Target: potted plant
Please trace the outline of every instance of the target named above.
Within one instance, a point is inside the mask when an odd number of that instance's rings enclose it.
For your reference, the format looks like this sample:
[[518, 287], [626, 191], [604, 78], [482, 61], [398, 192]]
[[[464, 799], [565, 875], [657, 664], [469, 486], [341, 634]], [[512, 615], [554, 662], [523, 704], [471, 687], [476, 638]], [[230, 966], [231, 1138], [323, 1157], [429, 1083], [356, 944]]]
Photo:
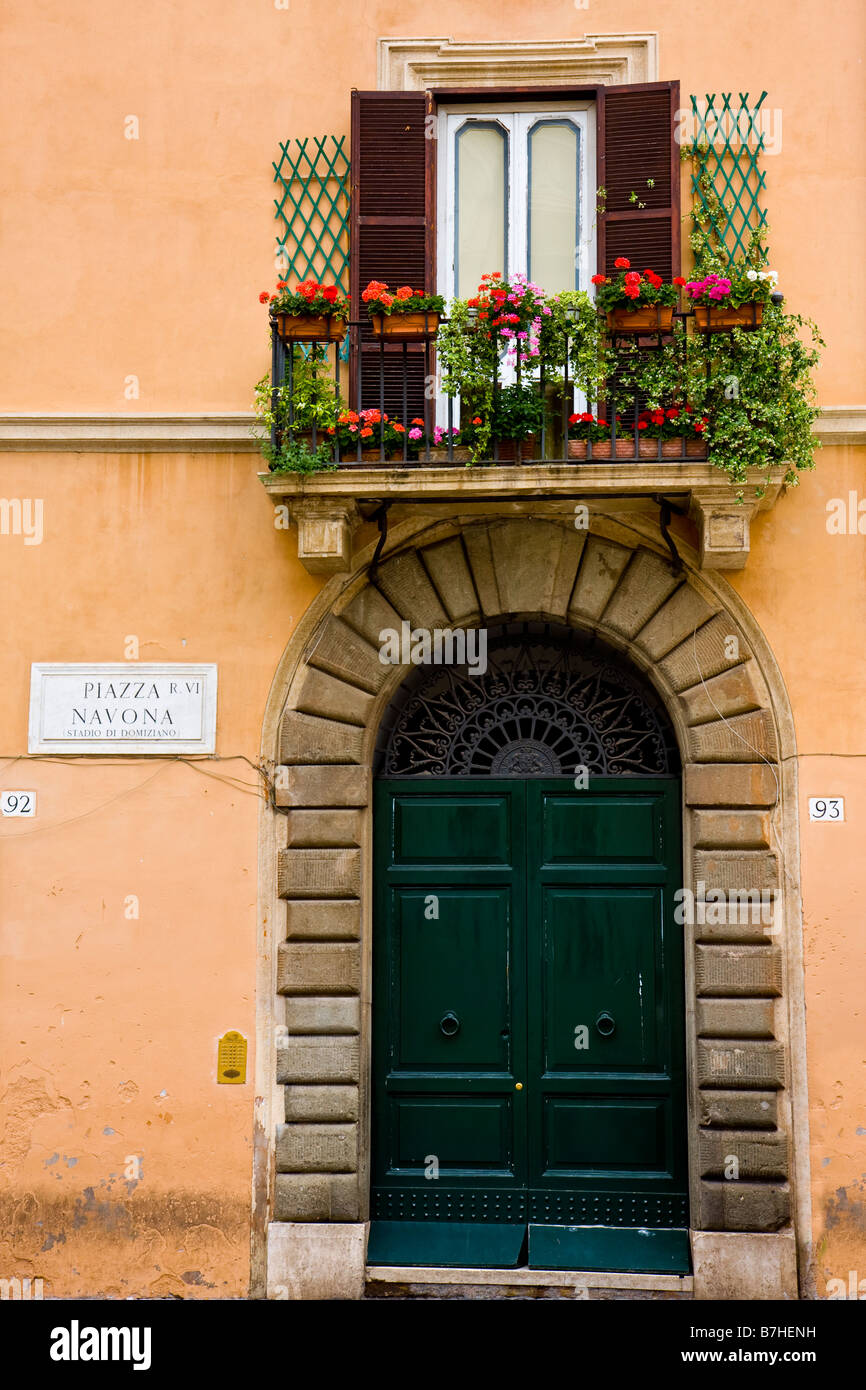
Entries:
[[[451, 426], [449, 446], [449, 431], [447, 427], [435, 426], [426, 443], [426, 448], [422, 445], [419, 450], [422, 457], [429, 453], [430, 460], [438, 464], [445, 463], [459, 463], [468, 464], [472, 462], [472, 445], [474, 437], [473, 425], [471, 424], [462, 429], [456, 426]], [[480, 417], [475, 417], [476, 423], [480, 424]]]
[[672, 283], [666, 283], [650, 267], [641, 272], [632, 269], [628, 257], [619, 257], [613, 262], [618, 274], [612, 277], [599, 274], [592, 277], [592, 283], [597, 286], [596, 301], [598, 309], [606, 314], [608, 329], [616, 333], [670, 332], [672, 326], [673, 310], [677, 302], [678, 287], [685, 285], [684, 277], [676, 277]]
[[327, 431], [330, 436], [336, 435], [339, 442], [341, 456], [350, 461], [353, 457], [357, 458], [359, 449], [362, 462], [394, 461], [403, 458], [404, 440], [408, 433], [403, 425], [375, 409], [367, 409], [360, 412], [345, 409], [337, 417], [336, 425]]
[[704, 436], [710, 417], [698, 413], [685, 404], [645, 410], [640, 413], [637, 420], [639, 456], [646, 458], [702, 458], [706, 456], [706, 442]]
[[494, 394], [491, 421], [492, 438], [500, 461], [520, 461], [524, 458], [534, 457], [544, 418], [544, 403], [536, 384], [518, 383], [502, 387]]
[[688, 400], [707, 422], [706, 431], [708, 461], [726, 472], [738, 489], [743, 486], [750, 471], [766, 472], [783, 465], [785, 486], [797, 485], [800, 473], [814, 466], [813, 454], [819, 443], [812, 430], [819, 413], [813, 376], [823, 342], [813, 321], [788, 314], [772, 301], [765, 305], [761, 325], [752, 331], [723, 334], [690, 334]]
[[722, 332], [737, 327], [753, 330], [762, 324], [765, 305], [770, 302], [776, 286], [777, 272], [757, 269], [752, 266], [735, 264], [727, 267], [727, 274], [721, 275], [711, 272], [702, 278], [687, 282], [685, 288], [694, 307], [695, 327], [702, 332]]
[[571, 414], [568, 424], [568, 458], [573, 459], [586, 459], [590, 454], [587, 444], [591, 445], [591, 459], [633, 458], [635, 454], [635, 443], [631, 432], [620, 433], [621, 417], [616, 415], [617, 437], [612, 446], [610, 421], [603, 415], [594, 416], [592, 412]]
[[335, 285], [323, 285], [311, 279], [298, 285], [293, 293], [285, 281], [277, 281], [277, 294], [271, 296], [264, 292], [259, 296], [260, 302], [268, 304], [272, 326], [284, 341], [306, 341], [341, 342], [345, 335], [349, 309], [349, 297], [342, 294]]
[[374, 335], [378, 336], [404, 339], [415, 339], [433, 337], [438, 330], [440, 317], [445, 306], [442, 296], [428, 294], [420, 290], [414, 290], [409, 286], [399, 287], [392, 295], [386, 283], [371, 280], [360, 297], [367, 306]]

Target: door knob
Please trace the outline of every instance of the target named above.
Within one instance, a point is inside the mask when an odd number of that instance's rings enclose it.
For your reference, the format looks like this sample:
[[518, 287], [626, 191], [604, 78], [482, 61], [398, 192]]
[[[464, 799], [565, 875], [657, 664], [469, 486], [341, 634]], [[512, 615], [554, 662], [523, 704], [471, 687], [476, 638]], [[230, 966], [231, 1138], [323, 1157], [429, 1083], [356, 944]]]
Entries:
[[602, 1011], [598, 1016], [596, 1020], [596, 1027], [599, 1034], [603, 1037], [610, 1037], [614, 1032], [616, 1028], [616, 1022], [612, 1015], [606, 1011]]
[[456, 1035], [460, 1028], [460, 1021], [456, 1014], [451, 1011], [447, 1011], [440, 1020], [439, 1026], [441, 1033], [447, 1037], [452, 1037]]

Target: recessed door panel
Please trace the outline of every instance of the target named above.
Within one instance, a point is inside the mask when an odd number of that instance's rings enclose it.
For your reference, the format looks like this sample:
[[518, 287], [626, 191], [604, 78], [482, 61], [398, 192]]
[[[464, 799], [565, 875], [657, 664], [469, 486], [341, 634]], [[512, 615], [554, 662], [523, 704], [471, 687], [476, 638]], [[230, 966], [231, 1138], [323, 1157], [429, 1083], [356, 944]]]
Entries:
[[395, 1041], [395, 1066], [433, 1072], [478, 1069], [504, 1072], [509, 1066], [511, 1039], [510, 963], [513, 955], [513, 917], [510, 888], [462, 889], [429, 885], [430, 890], [395, 890], [393, 910], [396, 929], [392, 937], [393, 967], [399, 1000], [399, 1030]]
[[545, 1150], [543, 1160], [546, 1174], [558, 1173], [584, 1177], [597, 1175], [600, 1170], [619, 1173], [638, 1172], [665, 1177], [671, 1176], [667, 1168], [667, 1102], [665, 1098], [609, 1097], [573, 1097], [547, 1096], [545, 1110]]
[[543, 829], [542, 860], [544, 864], [598, 865], [621, 863], [642, 864], [659, 864], [663, 853], [661, 806], [658, 797], [622, 794], [592, 795], [588, 789], [576, 796], [573, 792], [547, 793], [542, 800]]
[[541, 947], [544, 983], [541, 1004], [545, 1071], [568, 1072], [652, 1069], [660, 1064], [659, 1027], [664, 1022], [658, 991], [660, 894], [655, 888], [543, 888]]
[[419, 1172], [429, 1182], [438, 1182], [449, 1176], [473, 1176], [482, 1172], [509, 1175], [512, 1163], [511, 1140], [513, 1121], [511, 1096], [420, 1096], [399, 1095], [392, 1098], [395, 1140], [392, 1171]]
[[511, 850], [510, 798], [506, 796], [476, 796], [469, 798], [451, 795], [438, 796], [395, 796], [393, 816], [394, 834], [394, 864], [417, 865], [425, 864], [460, 865], [508, 865]]

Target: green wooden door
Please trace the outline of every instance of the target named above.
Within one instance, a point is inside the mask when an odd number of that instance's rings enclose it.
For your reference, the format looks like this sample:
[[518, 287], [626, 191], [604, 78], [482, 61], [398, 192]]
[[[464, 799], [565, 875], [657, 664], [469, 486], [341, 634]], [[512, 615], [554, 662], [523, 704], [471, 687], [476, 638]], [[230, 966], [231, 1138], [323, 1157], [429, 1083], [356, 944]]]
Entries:
[[681, 881], [678, 778], [603, 778], [576, 792], [570, 780], [423, 779], [378, 782], [375, 812], [376, 895], [374, 941], [373, 1109], [370, 1263], [681, 1270], [687, 1268], [682, 942], [673, 918], [673, 892]]

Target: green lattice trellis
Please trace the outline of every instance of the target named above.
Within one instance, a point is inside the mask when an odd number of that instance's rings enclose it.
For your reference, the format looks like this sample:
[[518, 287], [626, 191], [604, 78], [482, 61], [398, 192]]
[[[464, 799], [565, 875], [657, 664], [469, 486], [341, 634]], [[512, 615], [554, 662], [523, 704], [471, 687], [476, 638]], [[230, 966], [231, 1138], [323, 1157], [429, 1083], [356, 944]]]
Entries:
[[[759, 159], [764, 150], [765, 133], [761, 128], [760, 111], [767, 94], [765, 90], [753, 105], [749, 105], [749, 94], [738, 93], [739, 106], [732, 106], [732, 93], [721, 93], [721, 106], [716, 106], [716, 94], [706, 94], [706, 109], [702, 114], [696, 95], [690, 97], [696, 135], [692, 151], [695, 161], [692, 183], [696, 219], [709, 225], [720, 250], [730, 262], [756, 244], [762, 231], [767, 227], [767, 214], [759, 202], [766, 189], [766, 174], [759, 168]], [[766, 261], [766, 248], [762, 246], [760, 260]]]
[[[334, 283], [344, 294], [349, 292], [349, 182], [350, 162], [345, 151], [346, 136], [327, 135], [280, 142], [280, 159], [272, 164], [275, 182], [281, 189], [280, 196], [274, 200], [276, 218], [280, 224], [276, 239], [276, 260], [283, 279], [303, 281], [309, 277]], [[345, 359], [348, 348], [348, 337], [341, 352]]]

